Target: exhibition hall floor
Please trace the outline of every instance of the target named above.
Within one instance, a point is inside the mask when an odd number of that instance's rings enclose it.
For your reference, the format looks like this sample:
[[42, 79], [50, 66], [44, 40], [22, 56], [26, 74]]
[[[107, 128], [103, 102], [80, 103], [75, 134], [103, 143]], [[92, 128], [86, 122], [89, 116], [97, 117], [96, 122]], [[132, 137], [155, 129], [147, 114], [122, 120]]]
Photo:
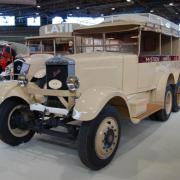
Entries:
[[45, 135], [39, 135], [35, 137], [28, 143], [14, 148], [4, 144], [5, 143], [0, 142], [0, 180], [72, 180], [115, 180], [113, 179], [122, 180], [179, 180], [180, 178], [180, 113], [173, 113], [168, 121], [164, 123], [156, 122], [148, 120], [144, 120], [139, 125], [134, 125], [124, 119], [122, 122], [122, 137], [120, 145], [116, 155], [111, 164], [102, 170], [97, 172], [91, 171], [82, 165], [78, 157], [78, 153], [75, 149], [60, 145], [61, 144], [59, 140]]

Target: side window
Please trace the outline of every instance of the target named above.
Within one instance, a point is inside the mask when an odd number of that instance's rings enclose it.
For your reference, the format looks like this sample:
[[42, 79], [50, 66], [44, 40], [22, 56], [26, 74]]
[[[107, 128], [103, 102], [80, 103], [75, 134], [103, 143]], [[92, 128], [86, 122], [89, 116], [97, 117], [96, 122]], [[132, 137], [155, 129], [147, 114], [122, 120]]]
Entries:
[[179, 42], [179, 38], [175, 37], [173, 37], [172, 40], [172, 55], [178, 56], [179, 54], [180, 45]]
[[74, 37], [76, 38], [76, 52], [79, 53], [88, 53], [96, 51], [103, 51], [103, 41], [102, 34], [95, 34], [91, 35], [86, 35], [78, 36]]
[[149, 31], [142, 31], [141, 34], [141, 53], [139, 54], [144, 55], [160, 55], [160, 34], [158, 33], [153, 32]]
[[164, 55], [171, 55], [171, 36], [169, 36], [162, 34], [161, 39], [161, 48], [162, 46], [161, 50], [161, 54]]
[[137, 54], [138, 50], [138, 31], [129, 31], [127, 32], [109, 33], [106, 34], [105, 49], [107, 51], [113, 52], [128, 53], [133, 54]]
[[105, 36], [105, 40], [103, 37], [103, 33], [87, 35], [76, 36], [75, 39], [76, 53], [84, 53], [84, 52], [88, 53], [97, 51], [101, 51], [116, 52], [122, 53], [137, 54], [138, 50], [138, 31], [136, 30], [137, 31], [118, 32], [110, 33], [106, 33]]

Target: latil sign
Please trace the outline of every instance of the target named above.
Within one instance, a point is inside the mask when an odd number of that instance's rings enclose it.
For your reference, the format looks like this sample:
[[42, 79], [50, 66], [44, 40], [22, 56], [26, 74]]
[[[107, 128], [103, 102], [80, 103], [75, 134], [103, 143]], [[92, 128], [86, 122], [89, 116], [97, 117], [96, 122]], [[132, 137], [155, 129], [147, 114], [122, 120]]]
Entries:
[[41, 27], [40, 30], [40, 35], [47, 35], [63, 33], [72, 33], [73, 31], [73, 25], [71, 24], [65, 23], [63, 24], [58, 24], [54, 25], [54, 24]]

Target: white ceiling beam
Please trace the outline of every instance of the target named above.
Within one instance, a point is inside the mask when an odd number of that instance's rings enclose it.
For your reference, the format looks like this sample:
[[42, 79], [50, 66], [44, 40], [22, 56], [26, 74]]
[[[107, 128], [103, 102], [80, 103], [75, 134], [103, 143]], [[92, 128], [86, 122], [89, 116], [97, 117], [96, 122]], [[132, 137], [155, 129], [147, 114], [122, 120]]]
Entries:
[[0, 4], [16, 4], [29, 5], [36, 5], [36, 0], [0, 0]]

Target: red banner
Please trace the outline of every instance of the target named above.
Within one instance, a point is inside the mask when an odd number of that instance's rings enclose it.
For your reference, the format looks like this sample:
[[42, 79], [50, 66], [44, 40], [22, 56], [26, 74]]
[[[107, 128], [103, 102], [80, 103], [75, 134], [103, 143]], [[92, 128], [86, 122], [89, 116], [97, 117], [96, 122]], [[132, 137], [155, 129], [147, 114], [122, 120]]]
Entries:
[[178, 56], [140, 56], [139, 59], [139, 63], [146, 63], [155, 62], [170, 61], [179, 61], [180, 59], [180, 57]]

